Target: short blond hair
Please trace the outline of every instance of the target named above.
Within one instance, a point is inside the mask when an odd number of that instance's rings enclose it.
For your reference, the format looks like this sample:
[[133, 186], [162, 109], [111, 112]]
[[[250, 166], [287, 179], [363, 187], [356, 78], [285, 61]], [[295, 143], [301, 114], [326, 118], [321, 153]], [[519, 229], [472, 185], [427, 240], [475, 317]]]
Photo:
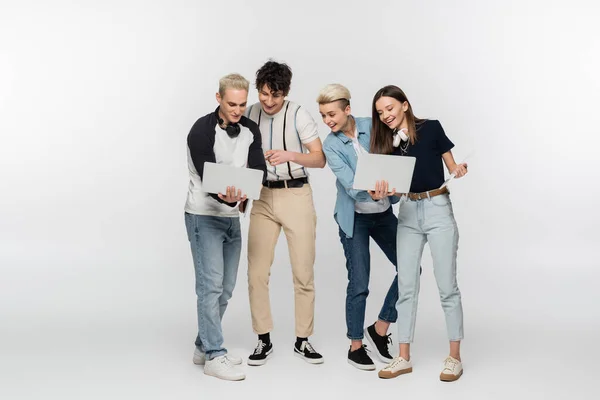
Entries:
[[349, 90], [344, 86], [340, 84], [329, 84], [321, 89], [317, 98], [317, 103], [321, 105], [331, 103], [335, 101], [341, 101], [341, 108], [344, 109], [350, 104], [351, 95]]
[[226, 75], [219, 80], [219, 95], [224, 96], [226, 89], [230, 88], [238, 90], [244, 90], [249, 91], [249, 81], [245, 79], [242, 75], [235, 73]]

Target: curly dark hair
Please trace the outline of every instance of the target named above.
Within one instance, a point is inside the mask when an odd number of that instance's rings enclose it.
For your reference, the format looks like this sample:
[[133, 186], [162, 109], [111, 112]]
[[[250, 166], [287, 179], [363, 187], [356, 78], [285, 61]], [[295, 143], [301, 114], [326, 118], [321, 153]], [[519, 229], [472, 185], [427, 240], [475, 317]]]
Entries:
[[284, 96], [287, 96], [290, 90], [292, 75], [291, 67], [284, 63], [279, 63], [269, 59], [256, 73], [256, 86], [257, 90], [261, 90], [265, 84], [267, 85], [272, 92], [282, 91]]

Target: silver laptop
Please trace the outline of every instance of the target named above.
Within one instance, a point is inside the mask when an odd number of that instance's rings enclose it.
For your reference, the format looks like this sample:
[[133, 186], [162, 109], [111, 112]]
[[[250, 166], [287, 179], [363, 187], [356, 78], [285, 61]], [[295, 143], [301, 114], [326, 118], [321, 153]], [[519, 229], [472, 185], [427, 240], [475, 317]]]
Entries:
[[375, 190], [375, 185], [377, 181], [388, 181], [390, 192], [394, 187], [397, 193], [408, 193], [410, 189], [416, 158], [407, 156], [383, 155], [379, 154], [359, 154], [354, 181], [353, 188], [360, 190]]
[[236, 190], [240, 189], [248, 198], [249, 199], [259, 199], [262, 187], [263, 171], [255, 169], [236, 167], [224, 164], [220, 164], [209, 162], [205, 162], [204, 167], [202, 185], [202, 191], [215, 194], [221, 193], [225, 194], [227, 186], [234, 186]]

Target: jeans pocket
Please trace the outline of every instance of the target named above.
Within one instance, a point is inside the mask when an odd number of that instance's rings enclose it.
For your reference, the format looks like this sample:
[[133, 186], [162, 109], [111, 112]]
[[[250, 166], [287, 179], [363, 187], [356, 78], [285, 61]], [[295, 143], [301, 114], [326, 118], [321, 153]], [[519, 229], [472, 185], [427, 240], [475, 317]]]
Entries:
[[402, 204], [405, 204], [407, 200], [407, 198], [406, 196], [402, 196], [398, 199], [400, 200], [395, 204], [397, 204], [399, 209], [404, 205]]
[[439, 195], [431, 198], [431, 201], [433, 205], [440, 207], [445, 207], [449, 205], [450, 203], [449, 195], [445, 194], [443, 195]]

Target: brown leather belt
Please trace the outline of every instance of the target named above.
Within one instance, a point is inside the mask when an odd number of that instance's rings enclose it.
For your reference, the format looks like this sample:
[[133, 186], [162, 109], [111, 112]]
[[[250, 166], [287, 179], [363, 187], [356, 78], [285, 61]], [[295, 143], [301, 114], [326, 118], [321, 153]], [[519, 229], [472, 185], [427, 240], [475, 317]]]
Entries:
[[406, 195], [409, 199], [414, 200], [418, 200], [425, 199], [433, 197], [444, 194], [449, 193], [448, 189], [445, 185], [445, 187], [439, 189], [435, 189], [430, 191], [418, 193], [414, 193], [402, 194], [400, 195]]

